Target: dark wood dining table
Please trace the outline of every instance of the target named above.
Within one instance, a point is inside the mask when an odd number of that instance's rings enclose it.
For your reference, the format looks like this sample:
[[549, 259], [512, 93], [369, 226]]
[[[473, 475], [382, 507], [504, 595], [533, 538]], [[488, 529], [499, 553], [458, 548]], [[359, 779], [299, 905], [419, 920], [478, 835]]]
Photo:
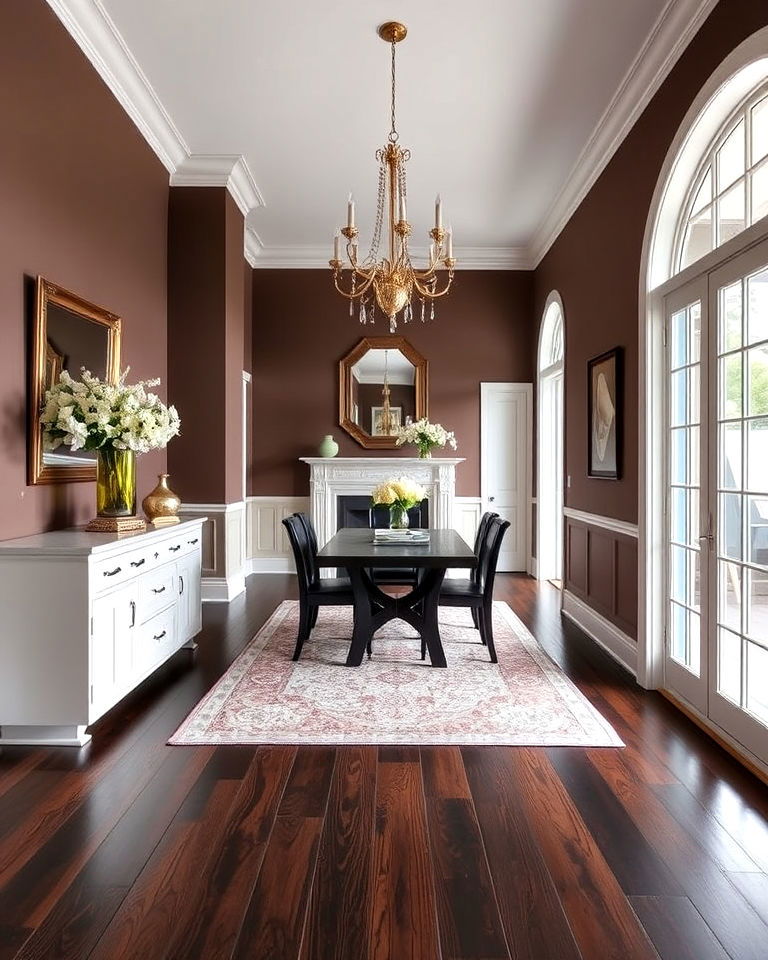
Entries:
[[[391, 619], [401, 619], [413, 627], [425, 641], [432, 667], [447, 667], [438, 626], [438, 604], [441, 586], [448, 568], [475, 568], [479, 560], [473, 550], [455, 530], [431, 530], [429, 543], [397, 543], [379, 544], [373, 542], [373, 530], [366, 528], [341, 528], [318, 553], [318, 565], [325, 567], [345, 567], [351, 580], [354, 602], [354, 628], [346, 664], [350, 666], [360, 666], [366, 650], [370, 650], [374, 633]], [[414, 589], [403, 595], [393, 596], [382, 591], [372, 579], [371, 570], [378, 567], [416, 569], [422, 572]]]

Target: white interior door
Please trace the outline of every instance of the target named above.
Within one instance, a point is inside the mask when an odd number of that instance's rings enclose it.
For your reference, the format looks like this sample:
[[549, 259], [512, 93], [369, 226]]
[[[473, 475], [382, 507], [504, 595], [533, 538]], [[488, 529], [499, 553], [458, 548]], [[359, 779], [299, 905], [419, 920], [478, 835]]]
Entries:
[[538, 417], [538, 495], [537, 506], [538, 526], [537, 549], [537, 575], [539, 579], [562, 580], [563, 510], [563, 376], [562, 368], [552, 374], [540, 373], [540, 381]]
[[494, 511], [510, 522], [499, 559], [498, 570], [503, 571], [525, 571], [527, 566], [531, 446], [531, 407], [532, 385], [525, 383], [481, 383], [481, 495], [484, 510]]

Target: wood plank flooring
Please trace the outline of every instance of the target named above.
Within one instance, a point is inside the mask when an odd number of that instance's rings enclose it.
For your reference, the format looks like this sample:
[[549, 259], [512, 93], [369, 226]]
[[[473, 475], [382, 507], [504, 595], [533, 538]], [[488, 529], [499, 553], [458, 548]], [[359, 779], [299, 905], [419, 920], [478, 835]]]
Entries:
[[509, 602], [549, 653], [616, 728], [627, 747], [618, 749], [449, 747], [167, 747], [164, 742], [283, 598], [294, 595], [290, 576], [250, 577], [247, 594], [228, 605], [206, 605], [198, 659], [180, 654], [95, 727], [93, 742], [84, 750], [7, 748], [0, 751], [0, 959], [233, 960], [614, 960], [768, 960], [768, 790], [659, 695], [642, 691], [611, 659], [559, 615], [557, 589], [521, 576], [500, 576], [496, 596]]

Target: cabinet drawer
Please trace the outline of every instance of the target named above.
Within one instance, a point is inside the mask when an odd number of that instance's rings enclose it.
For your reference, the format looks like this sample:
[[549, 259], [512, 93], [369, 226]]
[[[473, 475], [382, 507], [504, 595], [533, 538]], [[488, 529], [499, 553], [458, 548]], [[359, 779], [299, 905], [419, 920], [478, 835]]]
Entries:
[[139, 581], [139, 607], [138, 618], [140, 622], [144, 622], [176, 600], [175, 584], [175, 565], [170, 563], [144, 574]]
[[176, 559], [189, 554], [199, 549], [200, 539], [200, 533], [187, 533], [171, 539], [162, 544], [161, 548], [166, 560]]
[[93, 564], [92, 573], [93, 588], [95, 592], [101, 592], [138, 575], [149, 566], [149, 556], [146, 550], [128, 552], [112, 558], [99, 561]]
[[175, 607], [171, 607], [155, 616], [139, 627], [134, 650], [134, 672], [138, 675], [143, 675], [167, 658], [176, 649]]

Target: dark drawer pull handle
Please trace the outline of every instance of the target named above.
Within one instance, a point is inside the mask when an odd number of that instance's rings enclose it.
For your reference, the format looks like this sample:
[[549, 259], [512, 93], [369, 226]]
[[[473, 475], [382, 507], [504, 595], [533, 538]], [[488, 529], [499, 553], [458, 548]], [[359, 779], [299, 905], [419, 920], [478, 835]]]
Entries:
[[160, 594], [165, 591], [166, 588], [165, 585], [160, 588], [152, 588], [152, 592], [156, 594]]
[[130, 566], [136, 568], [142, 566], [145, 562], [145, 558], [140, 559], [142, 560], [136, 561], [132, 561], [130, 562]]
[[180, 588], [179, 592], [182, 596], [184, 592], [184, 581], [183, 576], [180, 576], [179, 579], [180, 584]]
[[177, 546], [173, 546], [169, 547], [169, 551], [176, 552], [181, 549], [181, 545], [175, 545]]
[[121, 572], [122, 569], [119, 565], [118, 567], [111, 571], [105, 571], [102, 576], [109, 577], [113, 576]]
[[132, 614], [130, 626], [132, 629], [135, 625], [136, 621], [136, 605], [135, 601], [131, 600], [130, 602], [131, 612]]
[[198, 543], [198, 538], [194, 538], [194, 539], [187, 541], [189, 545], [194, 545]]
[[166, 630], [163, 630], [160, 634], [152, 636], [154, 640], [159, 640], [163, 638], [166, 634]]

